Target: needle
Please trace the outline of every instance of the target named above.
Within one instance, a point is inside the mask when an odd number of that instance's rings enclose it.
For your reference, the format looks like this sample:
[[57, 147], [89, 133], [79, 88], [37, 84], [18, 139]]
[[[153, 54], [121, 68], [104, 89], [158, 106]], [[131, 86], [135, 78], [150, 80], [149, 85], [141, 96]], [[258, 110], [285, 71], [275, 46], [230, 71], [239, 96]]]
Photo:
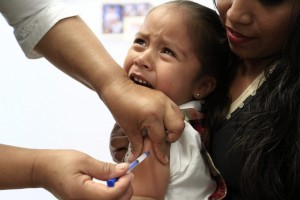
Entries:
[[[149, 154], [149, 151], [147, 151], [144, 153], [136, 159], [136, 160], [131, 163], [130, 162], [129, 169], [129, 171], [128, 169], [127, 174], [129, 173], [145, 159], [149, 156], [150, 152]], [[107, 180], [107, 183], [108, 187], [114, 187], [115, 182], [117, 182], [119, 178], [114, 178]]]

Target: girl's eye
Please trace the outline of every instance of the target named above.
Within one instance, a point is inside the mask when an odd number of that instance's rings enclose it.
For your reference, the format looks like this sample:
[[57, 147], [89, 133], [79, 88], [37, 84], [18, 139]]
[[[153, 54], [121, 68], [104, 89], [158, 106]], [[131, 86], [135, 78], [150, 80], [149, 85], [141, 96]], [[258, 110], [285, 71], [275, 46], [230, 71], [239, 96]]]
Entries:
[[141, 39], [137, 38], [138, 39], [135, 39], [133, 43], [136, 44], [140, 45], [145, 46], [145, 41]]
[[162, 53], [175, 57], [175, 54], [171, 49], [167, 48], [163, 48]]

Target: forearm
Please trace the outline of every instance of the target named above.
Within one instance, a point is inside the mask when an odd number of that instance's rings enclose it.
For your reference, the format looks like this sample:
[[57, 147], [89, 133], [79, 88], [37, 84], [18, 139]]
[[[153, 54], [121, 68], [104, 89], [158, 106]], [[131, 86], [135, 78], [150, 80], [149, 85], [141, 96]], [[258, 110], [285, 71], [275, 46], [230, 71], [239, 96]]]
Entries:
[[16, 147], [4, 145], [0, 145], [0, 189], [12, 189], [23, 188], [36, 187], [32, 181], [32, 174], [34, 162], [38, 156], [41, 150], [35, 150]]
[[150, 138], [156, 150], [155, 151], [160, 161], [166, 163], [166, 157], [161, 150], [163, 147], [162, 143], [165, 139], [165, 130], [169, 130], [168, 139], [171, 142], [177, 139], [184, 127], [182, 115], [176, 104], [161, 92], [144, 87], [135, 84], [127, 77], [127, 73], [118, 65], [108, 53], [95, 35], [79, 17], [70, 17], [60, 21], [52, 28], [46, 34], [34, 49], [60, 69], [70, 76], [96, 91], [111, 112], [117, 122], [127, 134], [131, 142], [135, 144], [135, 157], [141, 152], [142, 142], [141, 131], [147, 129]]
[[45, 35], [37, 45], [35, 49], [62, 71], [94, 90], [101, 96], [102, 92], [109, 85], [110, 85], [116, 81], [129, 81], [125, 72], [112, 58], [105, 49], [97, 37], [79, 17], [70, 17], [72, 18], [67, 18], [60, 21]]

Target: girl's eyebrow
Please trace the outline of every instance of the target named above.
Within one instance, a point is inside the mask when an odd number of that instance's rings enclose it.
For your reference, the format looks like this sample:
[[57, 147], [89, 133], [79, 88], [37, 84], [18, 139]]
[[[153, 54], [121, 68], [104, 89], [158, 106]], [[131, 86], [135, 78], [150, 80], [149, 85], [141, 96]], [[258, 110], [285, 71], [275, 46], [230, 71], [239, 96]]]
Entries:
[[[182, 46], [178, 44], [171, 39], [167, 38], [169, 37], [163, 36], [162, 37], [163, 43], [161, 44], [165, 44], [167, 45], [169, 44], [171, 48], [172, 49], [176, 50], [178, 56], [179, 53], [182, 57], [182, 58], [186, 58], [187, 56], [186, 51], [180, 47]], [[142, 32], [141, 33], [140, 31], [136, 33], [135, 38], [139, 38], [140, 37], [145, 39], [149, 39], [150, 35], [151, 35], [150, 33]]]
[[150, 34], [149, 34], [142, 32], [141, 33], [140, 31], [136, 33], [135, 36], [135, 37], [139, 37], [148, 38]]

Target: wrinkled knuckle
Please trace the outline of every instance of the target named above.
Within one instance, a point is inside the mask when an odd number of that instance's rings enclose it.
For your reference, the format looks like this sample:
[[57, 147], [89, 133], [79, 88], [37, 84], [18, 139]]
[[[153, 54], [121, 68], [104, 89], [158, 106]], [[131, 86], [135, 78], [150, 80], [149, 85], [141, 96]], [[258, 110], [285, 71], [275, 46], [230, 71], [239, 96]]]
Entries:
[[111, 166], [112, 164], [104, 162], [103, 164], [102, 162], [102, 168], [103, 174], [105, 174], [109, 175], [113, 172], [111, 170]]
[[130, 145], [130, 148], [129, 148], [131, 152], [134, 152], [138, 150], [137, 146], [133, 145]]

